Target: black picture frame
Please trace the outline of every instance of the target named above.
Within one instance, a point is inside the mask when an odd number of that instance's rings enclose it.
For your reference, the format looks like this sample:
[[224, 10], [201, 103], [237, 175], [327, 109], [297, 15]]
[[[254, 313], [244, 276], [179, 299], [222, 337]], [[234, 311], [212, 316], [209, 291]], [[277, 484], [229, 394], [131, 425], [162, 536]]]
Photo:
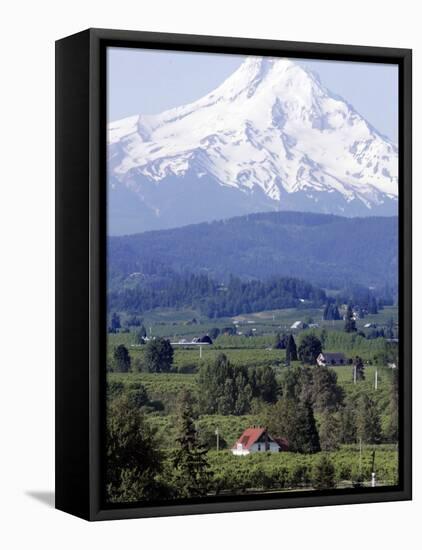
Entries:
[[[56, 42], [56, 508], [88, 520], [102, 520], [345, 504], [408, 500], [412, 498], [412, 447], [411, 340], [412, 324], [411, 235], [412, 123], [412, 51], [407, 49], [326, 44], [98, 29], [89, 29]], [[108, 46], [117, 46], [199, 52], [262, 55], [398, 64], [399, 70], [399, 233], [400, 364], [400, 398], [399, 485], [395, 487], [290, 493], [282, 496], [253, 496], [224, 499], [212, 498], [152, 505], [109, 506], [104, 500], [104, 406], [105, 370], [102, 366], [105, 353], [105, 329], [106, 189], [105, 159], [106, 151], [106, 74], [105, 51]]]

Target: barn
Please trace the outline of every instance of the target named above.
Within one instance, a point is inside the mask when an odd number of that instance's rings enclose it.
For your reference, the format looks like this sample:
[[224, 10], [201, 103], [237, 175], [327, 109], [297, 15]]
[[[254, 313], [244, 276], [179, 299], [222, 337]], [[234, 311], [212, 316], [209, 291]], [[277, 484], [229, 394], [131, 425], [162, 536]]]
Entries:
[[252, 427], [246, 429], [233, 446], [231, 450], [232, 454], [238, 456], [243, 456], [257, 452], [280, 452], [288, 450], [288, 443], [286, 439], [273, 437], [269, 434], [267, 429], [263, 427]]

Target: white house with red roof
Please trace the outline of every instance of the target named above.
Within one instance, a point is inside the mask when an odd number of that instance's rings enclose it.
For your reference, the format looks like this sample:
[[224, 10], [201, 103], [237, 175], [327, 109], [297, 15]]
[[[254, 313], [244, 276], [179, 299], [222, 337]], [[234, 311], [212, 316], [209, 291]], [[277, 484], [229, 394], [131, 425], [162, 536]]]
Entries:
[[252, 427], [246, 429], [235, 443], [231, 449], [232, 454], [238, 456], [243, 456], [257, 452], [280, 452], [288, 450], [288, 443], [286, 439], [273, 437], [269, 434], [267, 429], [263, 427]]

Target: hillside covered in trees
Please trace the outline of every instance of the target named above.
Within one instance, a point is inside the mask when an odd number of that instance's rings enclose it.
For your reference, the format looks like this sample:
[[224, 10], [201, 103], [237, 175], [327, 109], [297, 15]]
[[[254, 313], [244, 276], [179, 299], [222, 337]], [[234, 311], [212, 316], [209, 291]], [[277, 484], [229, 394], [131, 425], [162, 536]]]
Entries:
[[174, 274], [170, 277], [152, 278], [141, 278], [139, 282], [133, 286], [124, 286], [119, 290], [110, 291], [108, 299], [108, 306], [110, 310], [140, 313], [162, 307], [173, 308], [190, 307], [196, 309], [209, 318], [220, 317], [280, 308], [299, 307], [304, 300], [317, 308], [325, 302], [326, 296], [324, 291], [310, 284], [295, 278], [273, 278], [266, 282], [256, 281], [243, 282], [238, 278], [232, 277], [227, 285], [221, 285], [204, 275], [182, 275]]
[[350, 218], [329, 215], [293, 212], [274, 212], [256, 214], [178, 228], [120, 237], [109, 237], [108, 244], [109, 285], [112, 289], [134, 274], [162, 277], [172, 272], [202, 274], [227, 283], [232, 275], [246, 280], [264, 280], [274, 277], [294, 277], [306, 280], [325, 288], [340, 288], [349, 283], [378, 288], [387, 286], [397, 288], [398, 258], [398, 226], [396, 217]]

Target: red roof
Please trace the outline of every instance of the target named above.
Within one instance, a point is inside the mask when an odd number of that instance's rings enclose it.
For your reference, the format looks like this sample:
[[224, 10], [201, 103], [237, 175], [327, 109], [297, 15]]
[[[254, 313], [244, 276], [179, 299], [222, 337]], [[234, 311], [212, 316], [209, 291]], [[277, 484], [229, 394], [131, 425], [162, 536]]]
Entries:
[[252, 428], [247, 428], [236, 442], [233, 448], [237, 448], [237, 445], [241, 444], [243, 448], [248, 449], [265, 433], [266, 429], [261, 427], [256, 427]]
[[[254, 443], [260, 439], [263, 434], [267, 431], [266, 428], [260, 427], [255, 427], [251, 428], [247, 428], [233, 446], [232, 448], [235, 449], [240, 443], [244, 449], [249, 449]], [[288, 450], [289, 446], [287, 439], [283, 438], [274, 438], [268, 434], [269, 439], [275, 442], [280, 446], [281, 450]]]

